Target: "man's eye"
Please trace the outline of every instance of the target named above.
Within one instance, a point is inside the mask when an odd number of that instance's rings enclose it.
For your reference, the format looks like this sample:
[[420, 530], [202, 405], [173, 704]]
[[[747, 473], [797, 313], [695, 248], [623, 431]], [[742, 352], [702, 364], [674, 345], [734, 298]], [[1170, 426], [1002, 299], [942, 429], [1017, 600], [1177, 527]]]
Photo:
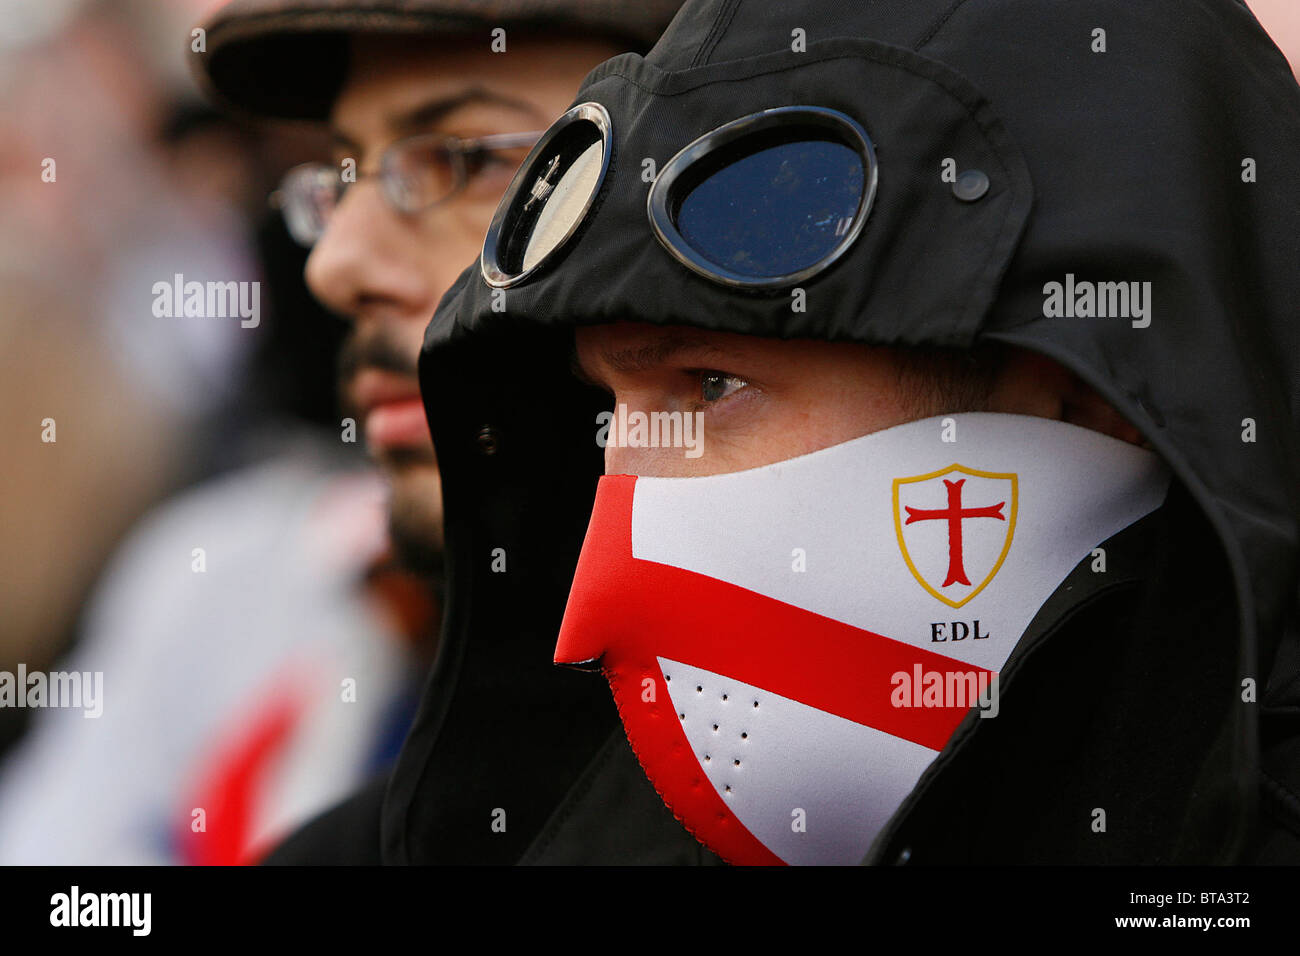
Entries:
[[488, 150], [480, 149], [464, 153], [464, 161], [466, 172], [472, 176], [478, 174], [486, 168], [493, 167], [499, 163], [500, 157]]
[[471, 178], [485, 174], [508, 172], [512, 174], [522, 162], [523, 156], [516, 156], [514, 151], [505, 151], [481, 149], [465, 154], [465, 164], [467, 175]]
[[706, 371], [701, 373], [701, 400], [706, 403], [712, 403], [720, 400], [746, 387], [748, 383], [739, 377], [720, 372]]

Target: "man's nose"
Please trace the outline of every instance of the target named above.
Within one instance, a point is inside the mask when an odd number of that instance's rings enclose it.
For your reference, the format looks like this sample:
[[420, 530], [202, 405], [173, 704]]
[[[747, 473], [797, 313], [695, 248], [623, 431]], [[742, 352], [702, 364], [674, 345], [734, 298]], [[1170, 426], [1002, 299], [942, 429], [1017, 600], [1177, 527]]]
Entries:
[[326, 307], [353, 320], [369, 310], [384, 310], [401, 315], [428, 318], [441, 292], [432, 288], [421, 265], [423, 250], [410, 222], [386, 203], [375, 180], [366, 178], [347, 189], [330, 218], [325, 231], [310, 253], [304, 273], [309, 288]]

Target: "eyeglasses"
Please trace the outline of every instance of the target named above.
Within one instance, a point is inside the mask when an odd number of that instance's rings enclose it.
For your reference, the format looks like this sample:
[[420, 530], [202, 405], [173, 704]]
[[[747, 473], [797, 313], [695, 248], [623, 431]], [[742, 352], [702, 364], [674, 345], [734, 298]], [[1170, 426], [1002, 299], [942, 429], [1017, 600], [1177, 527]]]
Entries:
[[[542, 130], [467, 138], [438, 134], [423, 134], [394, 143], [383, 152], [377, 172], [382, 194], [397, 212], [413, 215], [446, 202], [464, 191], [476, 175], [495, 162], [505, 162], [513, 168], [518, 163], [501, 154], [533, 146], [542, 137]], [[291, 236], [301, 245], [311, 247], [321, 238], [347, 187], [369, 174], [358, 175], [352, 180], [345, 180], [339, 165], [311, 161], [288, 170], [269, 202], [281, 211]]]

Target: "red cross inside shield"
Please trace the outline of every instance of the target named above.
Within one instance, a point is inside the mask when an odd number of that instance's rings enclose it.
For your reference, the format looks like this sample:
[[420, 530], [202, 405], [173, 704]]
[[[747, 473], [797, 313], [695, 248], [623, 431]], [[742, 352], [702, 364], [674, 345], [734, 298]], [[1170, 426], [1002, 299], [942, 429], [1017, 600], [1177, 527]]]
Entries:
[[954, 463], [946, 468], [927, 474], [893, 480], [893, 513], [901, 554], [912, 574], [925, 590], [942, 602], [954, 608], [962, 607], [993, 580], [1010, 550], [1016, 522], [1018, 499], [1017, 474], [980, 471]]

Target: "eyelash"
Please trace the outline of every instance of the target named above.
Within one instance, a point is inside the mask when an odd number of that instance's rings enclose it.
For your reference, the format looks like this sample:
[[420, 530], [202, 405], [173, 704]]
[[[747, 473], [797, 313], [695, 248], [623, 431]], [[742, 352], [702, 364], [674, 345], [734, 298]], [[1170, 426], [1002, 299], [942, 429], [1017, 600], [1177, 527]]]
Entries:
[[[692, 413], [704, 411], [723, 402], [752, 387], [751, 383], [741, 376], [715, 369], [698, 368], [681, 370], [702, 392], [703, 386], [702, 379], [706, 376], [718, 376], [742, 383], [741, 388], [722, 398], [710, 401], [700, 400], [687, 403], [687, 410]], [[580, 381], [599, 389], [612, 399], [616, 397], [615, 391], [610, 387], [587, 376], [579, 362], [576, 348], [569, 355], [569, 368], [572, 375]]]
[[690, 404], [690, 411], [695, 412], [706, 410], [730, 399], [749, 387], [749, 382], [740, 376], [719, 370], [713, 369], [689, 369], [685, 370], [698, 385], [702, 394], [705, 378], [714, 376], [740, 383], [740, 387], [720, 398], [709, 400], [702, 398]]
[[482, 150], [467, 154], [465, 158], [467, 174], [471, 177], [495, 168], [511, 166], [511, 162], [504, 156], [491, 150]]

